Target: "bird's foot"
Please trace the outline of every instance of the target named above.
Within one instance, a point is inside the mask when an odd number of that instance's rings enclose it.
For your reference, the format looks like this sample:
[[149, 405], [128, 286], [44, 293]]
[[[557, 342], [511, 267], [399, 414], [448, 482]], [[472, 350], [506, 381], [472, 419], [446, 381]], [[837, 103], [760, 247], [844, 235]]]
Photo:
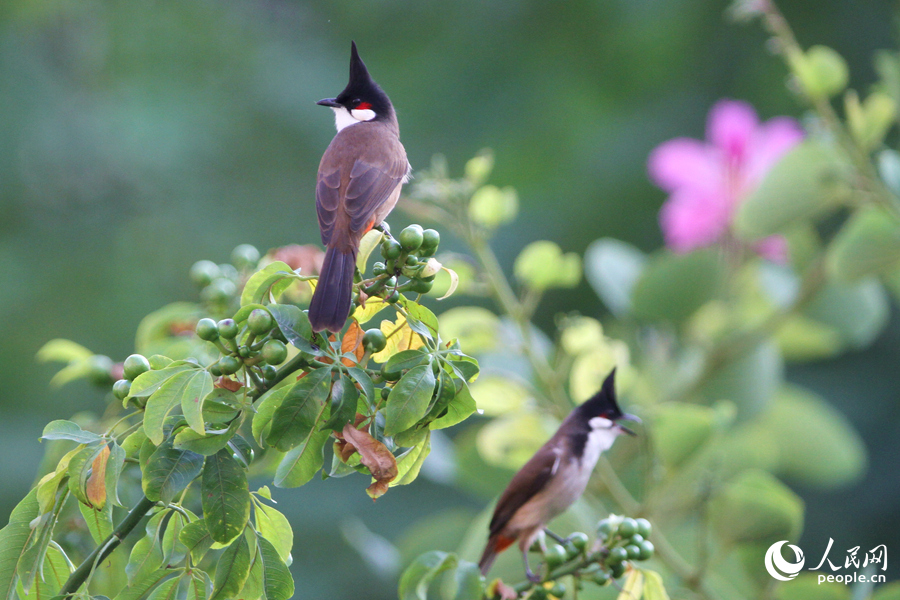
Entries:
[[571, 537], [566, 537], [564, 538], [555, 533], [550, 530], [545, 528], [544, 532], [558, 543], [562, 545], [566, 545], [571, 541]]
[[526, 565], [526, 576], [529, 581], [534, 584], [539, 584], [542, 580], [541, 576], [532, 572]]

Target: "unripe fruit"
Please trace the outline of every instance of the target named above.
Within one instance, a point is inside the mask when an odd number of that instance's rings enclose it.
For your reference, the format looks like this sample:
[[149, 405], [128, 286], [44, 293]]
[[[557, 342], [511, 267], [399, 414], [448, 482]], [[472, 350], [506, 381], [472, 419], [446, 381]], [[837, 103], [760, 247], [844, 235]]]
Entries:
[[236, 293], [236, 287], [234, 282], [229, 279], [221, 278], [217, 278], [202, 290], [201, 295], [201, 299], [207, 302], [218, 303], [227, 303]]
[[380, 392], [382, 399], [386, 400], [390, 394], [392, 388], [388, 387], [383, 387]]
[[383, 379], [387, 381], [395, 381], [399, 380], [402, 375], [400, 371], [393, 371], [387, 369], [387, 362], [381, 368], [381, 374]]
[[209, 373], [214, 377], [218, 377], [222, 376], [222, 372], [218, 364], [219, 363], [212, 363], [208, 368]]
[[218, 321], [217, 326], [221, 337], [228, 339], [235, 339], [239, 332], [239, 328], [235, 321], [229, 317]]
[[633, 544], [628, 544], [625, 548], [629, 559], [636, 559], [640, 557], [641, 551], [640, 547]]
[[219, 359], [217, 364], [223, 375], [230, 375], [237, 372], [242, 367], [242, 362], [239, 358], [232, 356], [226, 356]]
[[639, 560], [647, 560], [653, 556], [655, 549], [654, 545], [650, 541], [646, 540], [639, 544], [640, 551]]
[[89, 367], [87, 375], [88, 379], [96, 385], [107, 385], [111, 383], [112, 379], [111, 370], [113, 363], [109, 357], [104, 355], [95, 355], [89, 358]]
[[231, 260], [233, 265], [239, 269], [242, 269], [254, 267], [258, 262], [260, 258], [260, 253], [258, 249], [252, 245], [248, 244], [242, 244], [233, 249], [231, 256]]
[[386, 268], [385, 263], [381, 262], [375, 262], [372, 267], [373, 275], [377, 276], [386, 273]]
[[406, 265], [408, 266], [412, 266], [417, 267], [419, 262], [419, 258], [413, 255], [408, 255], [406, 261]]
[[545, 553], [545, 559], [548, 565], [552, 568], [565, 562], [567, 557], [565, 549], [561, 545], [555, 544], [549, 547], [548, 547]]
[[190, 269], [189, 276], [194, 283], [200, 287], [204, 287], [208, 285], [221, 274], [217, 265], [211, 261], [207, 260], [201, 260], [194, 263]]
[[272, 383], [276, 379], [277, 375], [277, 370], [270, 364], [261, 366], [263, 378], [266, 383]]
[[400, 298], [400, 292], [396, 290], [394, 290], [391, 294], [386, 297], [385, 300], [388, 303], [392, 304], [397, 302]]
[[274, 322], [270, 313], [264, 309], [255, 309], [250, 314], [247, 321], [250, 331], [258, 336], [266, 333], [272, 329]]
[[433, 229], [427, 229], [423, 231], [423, 241], [421, 245], [422, 248], [433, 251], [437, 248], [440, 242], [440, 233]]
[[397, 284], [397, 279], [394, 275], [384, 280], [384, 287], [388, 288], [392, 288], [396, 286]]
[[411, 291], [422, 294], [427, 293], [432, 289], [433, 285], [433, 281], [415, 280], [411, 287]]
[[549, 594], [557, 598], [561, 598], [565, 595], [566, 591], [566, 587], [562, 582], [556, 581], [549, 591]]
[[644, 537], [640, 534], [638, 533], [634, 535], [633, 535], [628, 543], [635, 545], [639, 545], [640, 543], [644, 541]]
[[637, 524], [635, 520], [631, 518], [625, 517], [619, 525], [618, 530], [619, 535], [624, 539], [629, 538], [637, 532]]
[[571, 543], [580, 551], [585, 549], [589, 540], [588, 535], [582, 532], [575, 532], [569, 536]]
[[637, 527], [637, 532], [641, 535], [646, 539], [650, 536], [652, 529], [651, 523], [647, 519], [643, 518], [639, 518], [635, 520]]
[[611, 566], [610, 569], [612, 578], [619, 579], [625, 572], [627, 566], [623, 563], [618, 563]]
[[610, 520], [608, 518], [600, 521], [598, 524], [597, 530], [599, 535], [604, 538], [608, 538], [613, 532], [614, 528]]
[[218, 338], [219, 334], [216, 322], [210, 318], [202, 318], [197, 322], [196, 329], [197, 336], [207, 341], [213, 341]]
[[396, 259], [400, 256], [402, 249], [400, 243], [393, 239], [387, 238], [382, 244], [382, 255], [385, 259], [390, 260]]
[[112, 390], [115, 397], [121, 400], [125, 399], [130, 393], [131, 382], [126, 379], [120, 379], [114, 383]]
[[387, 342], [385, 334], [379, 329], [374, 328], [366, 331], [363, 338], [363, 343], [364, 349], [373, 353], [379, 352], [385, 348]]
[[123, 368], [124, 378], [131, 381], [141, 374], [150, 370], [150, 364], [147, 358], [139, 354], [133, 354], [128, 356], [123, 363]]
[[262, 354], [264, 361], [270, 365], [277, 365], [282, 363], [286, 360], [288, 352], [285, 344], [277, 340], [268, 340], [262, 348]]
[[592, 578], [595, 583], [601, 586], [605, 585], [609, 582], [611, 578], [609, 573], [605, 571], [601, 570], [593, 574]]
[[245, 346], [240, 346], [238, 349], [238, 355], [242, 358], [246, 358], [250, 357], [251, 353], [251, 351], [249, 347]]
[[566, 559], [567, 561], [572, 559], [579, 555], [580, 553], [579, 549], [575, 547], [575, 545], [569, 541], [564, 546], [566, 553]]
[[620, 563], [628, 559], [628, 553], [624, 548], [620, 547], [616, 547], [611, 549], [608, 557], [606, 561], [609, 566], [614, 565]]
[[422, 226], [415, 224], [413, 224], [402, 230], [398, 237], [400, 244], [404, 250], [411, 252], [417, 250], [422, 245], [424, 236]]

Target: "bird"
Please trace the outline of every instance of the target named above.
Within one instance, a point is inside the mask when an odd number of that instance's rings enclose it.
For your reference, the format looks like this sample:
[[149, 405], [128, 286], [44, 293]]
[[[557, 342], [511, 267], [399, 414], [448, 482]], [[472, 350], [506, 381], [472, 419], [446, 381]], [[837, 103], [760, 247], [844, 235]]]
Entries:
[[356, 259], [361, 238], [370, 230], [381, 223], [398, 201], [402, 185], [408, 181], [411, 170], [404, 147], [400, 142], [398, 121], [391, 100], [372, 78], [359, 55], [355, 42], [351, 42], [350, 78], [347, 86], [337, 97], [320, 100], [316, 104], [331, 108], [334, 112], [337, 133], [323, 155], [318, 169], [316, 189], [316, 211], [322, 242], [327, 249], [307, 316], [314, 331], [328, 330], [336, 333], [343, 329], [350, 311]]
[[561, 514], [583, 494], [591, 474], [601, 454], [612, 446], [617, 437], [623, 433], [635, 436], [634, 432], [617, 421], [624, 420], [640, 422], [639, 417], [621, 412], [615, 397], [615, 367], [605, 379], [599, 392], [571, 412], [553, 435], [514, 476], [498, 500], [489, 525], [489, 538], [479, 563], [481, 573], [486, 576], [498, 554], [517, 541], [524, 559], [526, 575], [533, 583], [541, 579], [531, 571], [528, 562], [528, 549], [543, 530], [561, 544], [566, 540], [547, 530], [546, 523]]

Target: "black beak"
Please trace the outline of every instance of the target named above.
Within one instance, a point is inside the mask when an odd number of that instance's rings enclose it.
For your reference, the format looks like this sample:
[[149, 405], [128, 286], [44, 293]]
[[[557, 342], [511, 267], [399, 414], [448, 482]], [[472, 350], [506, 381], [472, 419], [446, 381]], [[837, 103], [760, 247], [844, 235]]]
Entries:
[[333, 98], [328, 98], [320, 100], [316, 103], [319, 105], [334, 108], [342, 106]]
[[620, 423], [618, 421], [625, 420], [634, 422], [638, 423], [642, 423], [641, 419], [637, 416], [626, 413], [617, 419], [617, 427], [624, 432], [632, 436], [636, 436], [636, 433], [632, 430], [624, 426]]

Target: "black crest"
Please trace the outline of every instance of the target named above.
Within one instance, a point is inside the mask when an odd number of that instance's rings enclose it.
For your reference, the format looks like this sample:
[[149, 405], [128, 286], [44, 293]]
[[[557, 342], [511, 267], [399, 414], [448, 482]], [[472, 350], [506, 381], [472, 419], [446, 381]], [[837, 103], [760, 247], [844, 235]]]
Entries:
[[620, 419], [624, 414], [618, 406], [615, 388], [615, 367], [606, 378], [599, 392], [577, 408], [585, 422], [591, 418], [600, 416], [612, 420]]

